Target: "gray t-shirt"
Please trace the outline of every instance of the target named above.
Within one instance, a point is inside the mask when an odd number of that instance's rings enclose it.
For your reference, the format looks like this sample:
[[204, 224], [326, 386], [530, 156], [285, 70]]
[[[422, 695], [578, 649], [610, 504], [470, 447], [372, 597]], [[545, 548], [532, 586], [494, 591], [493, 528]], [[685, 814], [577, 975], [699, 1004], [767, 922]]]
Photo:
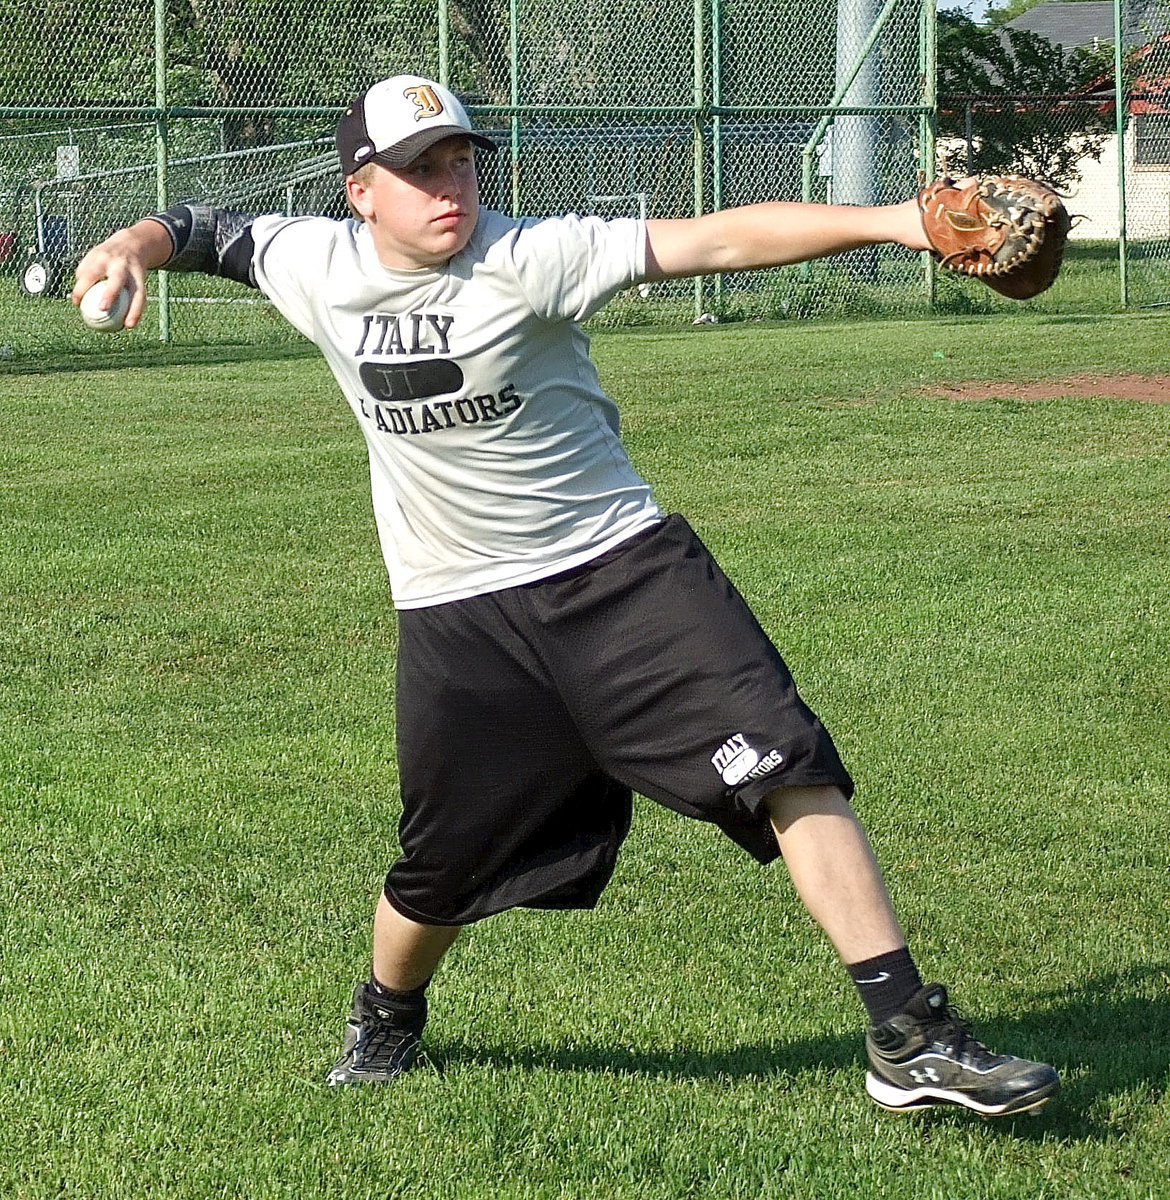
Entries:
[[649, 486], [633, 468], [620, 440], [618, 408], [601, 387], [579, 323], [644, 274], [646, 226], [638, 220], [568, 216], [535, 222], [483, 210], [469, 246], [439, 269], [395, 270], [381, 265], [365, 224], [314, 217], [260, 217], [252, 225], [256, 282], [288, 320], [321, 348], [363, 431], [369, 449], [374, 512], [397, 608], [434, 605], [536, 580], [585, 562], [662, 518]]

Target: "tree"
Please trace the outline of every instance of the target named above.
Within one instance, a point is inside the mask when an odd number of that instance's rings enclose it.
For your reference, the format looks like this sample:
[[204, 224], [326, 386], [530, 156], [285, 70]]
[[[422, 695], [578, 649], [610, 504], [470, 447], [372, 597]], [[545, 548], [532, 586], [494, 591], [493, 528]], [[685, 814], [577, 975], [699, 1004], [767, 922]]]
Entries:
[[951, 174], [1020, 174], [1043, 180], [1061, 190], [1081, 179], [1080, 163], [1087, 159], [1098, 160], [1113, 129], [1112, 103], [1093, 97], [1093, 83], [1111, 75], [1111, 49], [1075, 49], [1068, 53], [1039, 35], [1024, 30], [978, 25], [962, 12], [947, 10], [939, 12], [938, 69], [940, 154], [942, 169]]

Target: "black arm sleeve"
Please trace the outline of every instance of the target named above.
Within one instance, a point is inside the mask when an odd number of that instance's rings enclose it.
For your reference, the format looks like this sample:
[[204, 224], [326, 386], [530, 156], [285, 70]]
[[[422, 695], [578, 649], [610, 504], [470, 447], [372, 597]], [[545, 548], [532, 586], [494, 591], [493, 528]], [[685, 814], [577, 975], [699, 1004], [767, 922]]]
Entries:
[[204, 273], [228, 278], [254, 288], [257, 286], [252, 267], [254, 244], [251, 234], [252, 216], [234, 211], [199, 205], [179, 205], [171, 209], [149, 217], [165, 226], [171, 238], [175, 250], [163, 267], [168, 270]]

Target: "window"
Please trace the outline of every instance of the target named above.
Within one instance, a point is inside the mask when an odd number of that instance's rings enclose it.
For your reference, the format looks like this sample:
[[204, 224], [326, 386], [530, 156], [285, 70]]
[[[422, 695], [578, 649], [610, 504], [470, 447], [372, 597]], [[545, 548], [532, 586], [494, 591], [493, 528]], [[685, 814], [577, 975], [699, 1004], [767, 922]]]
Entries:
[[1170, 167], [1170, 112], [1137, 114], [1134, 118], [1135, 142], [1135, 163], [1140, 166], [1149, 166]]

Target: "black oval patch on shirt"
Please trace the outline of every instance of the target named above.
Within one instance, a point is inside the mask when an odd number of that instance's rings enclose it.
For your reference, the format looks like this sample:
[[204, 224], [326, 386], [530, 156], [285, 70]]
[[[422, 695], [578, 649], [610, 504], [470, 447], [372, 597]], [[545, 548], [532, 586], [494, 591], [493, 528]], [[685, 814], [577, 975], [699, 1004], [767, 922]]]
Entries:
[[360, 378], [373, 398], [380, 401], [402, 401], [426, 399], [432, 396], [460, 391], [464, 382], [464, 374], [457, 363], [448, 359], [430, 359], [404, 362], [363, 362], [359, 368]]

